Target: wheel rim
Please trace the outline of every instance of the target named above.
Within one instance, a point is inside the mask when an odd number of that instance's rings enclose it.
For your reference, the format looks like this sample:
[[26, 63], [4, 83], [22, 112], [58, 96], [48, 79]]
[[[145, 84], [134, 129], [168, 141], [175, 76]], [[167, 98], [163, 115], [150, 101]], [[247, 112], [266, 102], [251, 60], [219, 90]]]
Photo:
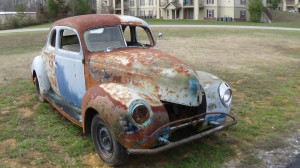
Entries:
[[102, 153], [104, 157], [109, 158], [112, 156], [113, 152], [113, 147], [112, 138], [108, 130], [104, 125], [100, 124], [97, 128], [97, 138], [98, 144], [100, 148], [101, 152]]

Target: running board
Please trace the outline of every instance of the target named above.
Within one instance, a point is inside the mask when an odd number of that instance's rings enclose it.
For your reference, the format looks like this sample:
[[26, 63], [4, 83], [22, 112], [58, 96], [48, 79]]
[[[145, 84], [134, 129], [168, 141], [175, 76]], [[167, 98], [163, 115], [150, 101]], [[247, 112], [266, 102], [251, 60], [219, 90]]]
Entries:
[[52, 90], [45, 93], [43, 95], [47, 101], [53, 105], [60, 113], [72, 122], [77, 125], [82, 126], [82, 120], [81, 109], [72, 104], [65, 101], [60, 97], [61, 96], [56, 95]]

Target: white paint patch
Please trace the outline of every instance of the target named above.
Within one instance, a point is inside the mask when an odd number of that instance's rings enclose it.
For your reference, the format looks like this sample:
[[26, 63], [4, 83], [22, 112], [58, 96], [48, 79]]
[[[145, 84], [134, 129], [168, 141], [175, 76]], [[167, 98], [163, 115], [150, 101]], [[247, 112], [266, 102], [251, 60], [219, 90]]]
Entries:
[[142, 24], [143, 26], [148, 27], [150, 26], [143, 20], [132, 16], [128, 16], [122, 15], [123, 16], [118, 16], [120, 19], [122, 23], [133, 22], [138, 22]]
[[123, 57], [116, 57], [115, 59], [118, 61], [120, 61], [122, 65], [127, 66], [129, 64], [129, 60], [127, 58]]

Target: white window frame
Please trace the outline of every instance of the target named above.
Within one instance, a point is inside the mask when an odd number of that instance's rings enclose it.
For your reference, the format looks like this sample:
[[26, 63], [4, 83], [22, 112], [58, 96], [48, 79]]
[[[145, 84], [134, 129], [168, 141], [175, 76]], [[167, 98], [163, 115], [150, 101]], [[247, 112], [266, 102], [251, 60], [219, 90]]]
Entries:
[[214, 0], [207, 0], [207, 4], [214, 4]]
[[153, 6], [153, 0], [149, 0], [148, 2], [148, 6]]
[[240, 0], [240, 4], [242, 5], [246, 5], [246, 0]]
[[130, 7], [134, 7], [135, 5], [135, 0], [130, 0]]
[[145, 0], [140, 0], [140, 6], [145, 6]]
[[207, 12], [207, 18], [213, 18], [213, 10], [208, 9]]
[[149, 10], [149, 16], [153, 16], [153, 10]]
[[130, 15], [133, 16], [135, 16], [135, 11], [130, 11]]
[[240, 13], [240, 18], [242, 19], [246, 19], [246, 10], [241, 10]]

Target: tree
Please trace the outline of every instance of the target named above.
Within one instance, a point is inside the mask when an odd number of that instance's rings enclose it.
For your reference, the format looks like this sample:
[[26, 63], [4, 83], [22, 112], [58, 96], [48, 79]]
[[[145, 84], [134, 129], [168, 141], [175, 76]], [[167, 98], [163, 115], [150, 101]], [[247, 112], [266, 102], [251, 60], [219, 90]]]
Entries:
[[271, 0], [271, 6], [274, 10], [278, 8], [278, 4], [279, 4], [278, 0]]
[[260, 22], [263, 9], [263, 5], [261, 0], [250, 0], [248, 7], [248, 9], [250, 16], [250, 21], [255, 22]]
[[24, 13], [26, 10], [26, 6], [22, 3], [18, 3], [20, 4], [17, 4], [16, 8], [17, 16], [21, 18], [22, 20], [25, 16], [25, 13]]
[[76, 5], [75, 10], [76, 10], [75, 14], [77, 15], [81, 15], [86, 14], [90, 12], [90, 8], [87, 0], [76, 0]]
[[49, 0], [48, 3], [47, 8], [49, 9], [47, 10], [50, 18], [52, 18], [52, 19], [57, 17], [59, 9], [59, 4], [54, 0]]

